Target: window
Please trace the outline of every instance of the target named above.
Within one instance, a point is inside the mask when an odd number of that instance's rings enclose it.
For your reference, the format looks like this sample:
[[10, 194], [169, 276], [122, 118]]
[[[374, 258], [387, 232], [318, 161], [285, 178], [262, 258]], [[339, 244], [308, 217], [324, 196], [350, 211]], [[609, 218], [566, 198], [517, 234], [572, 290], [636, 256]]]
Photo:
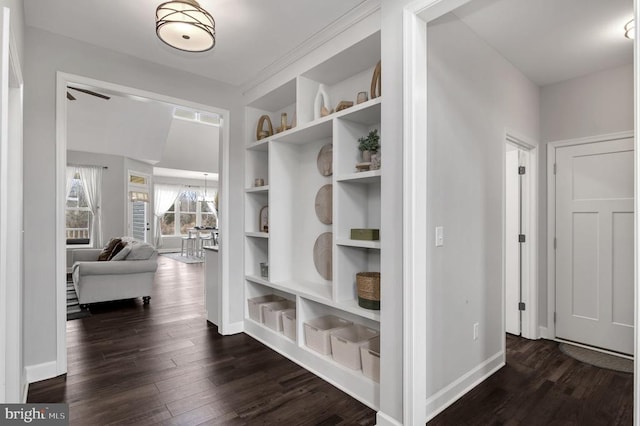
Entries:
[[217, 218], [214, 203], [209, 201], [201, 201], [201, 191], [198, 189], [190, 188], [182, 191], [175, 202], [163, 216], [161, 222], [161, 232], [163, 236], [184, 235], [188, 234], [188, 229], [196, 226], [217, 227]]
[[218, 224], [214, 203], [211, 201], [201, 201], [200, 197], [201, 191], [193, 188], [188, 188], [181, 192], [176, 201], [162, 217], [160, 228], [163, 236], [180, 235], [186, 235], [188, 229], [197, 226], [210, 226], [215, 228]]
[[70, 191], [67, 197], [66, 206], [66, 236], [67, 244], [90, 244], [90, 234], [92, 217], [92, 213], [88, 206], [84, 189], [78, 173], [76, 173], [72, 181]]

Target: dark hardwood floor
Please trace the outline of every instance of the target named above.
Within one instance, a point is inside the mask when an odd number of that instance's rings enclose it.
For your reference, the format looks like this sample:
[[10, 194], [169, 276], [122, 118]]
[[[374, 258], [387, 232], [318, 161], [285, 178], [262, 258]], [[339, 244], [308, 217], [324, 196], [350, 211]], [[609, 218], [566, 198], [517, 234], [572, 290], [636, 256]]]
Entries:
[[452, 425], [558, 425], [595, 426], [632, 425], [633, 407], [633, 375], [599, 368], [578, 361], [560, 352], [557, 342], [543, 340], [531, 341], [507, 334], [507, 365], [428, 423], [429, 426]]
[[[375, 423], [375, 413], [357, 401], [244, 334], [222, 337], [204, 318], [202, 264], [186, 265], [161, 256], [151, 305], [144, 306], [141, 300], [91, 305], [92, 317], [68, 322], [68, 376], [31, 384], [28, 397], [28, 402], [67, 402], [70, 406], [71, 425], [139, 424], [144, 425], [254, 424], [273, 425], [370, 425]], [[601, 369], [581, 363], [561, 353], [554, 341], [533, 341], [507, 336], [507, 365], [430, 422], [433, 426], [495, 425], [631, 425], [633, 408], [633, 375]]]
[[203, 266], [199, 264], [185, 264], [160, 256], [155, 286], [150, 305], [144, 306], [141, 300], [122, 301], [91, 306], [92, 317], [67, 322], [68, 375], [29, 385], [28, 402], [67, 402], [70, 407], [70, 424], [77, 425], [137, 424], [142, 425], [258, 424], [271, 425], [371, 425], [375, 423], [375, 412], [334, 387], [244, 334], [222, 337], [206, 322], [203, 303]]

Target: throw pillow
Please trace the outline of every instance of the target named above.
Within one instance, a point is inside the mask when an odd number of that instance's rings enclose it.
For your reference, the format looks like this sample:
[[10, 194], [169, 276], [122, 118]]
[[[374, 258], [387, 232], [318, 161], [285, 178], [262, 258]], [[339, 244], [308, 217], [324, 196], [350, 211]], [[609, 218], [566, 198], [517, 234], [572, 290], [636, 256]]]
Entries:
[[112, 258], [116, 255], [125, 247], [127, 243], [121, 241], [117, 243], [113, 249], [108, 259], [108, 260], [112, 260]]
[[127, 244], [116, 254], [109, 260], [114, 261], [121, 261], [126, 259], [131, 250], [131, 247]]
[[117, 238], [112, 238], [102, 250], [99, 255], [97, 260], [100, 261], [105, 261], [109, 260], [111, 253], [116, 245], [121, 242], [121, 239]]
[[139, 242], [131, 244], [131, 251], [127, 257], [127, 260], [146, 260], [150, 258], [155, 252], [155, 248], [148, 244]]

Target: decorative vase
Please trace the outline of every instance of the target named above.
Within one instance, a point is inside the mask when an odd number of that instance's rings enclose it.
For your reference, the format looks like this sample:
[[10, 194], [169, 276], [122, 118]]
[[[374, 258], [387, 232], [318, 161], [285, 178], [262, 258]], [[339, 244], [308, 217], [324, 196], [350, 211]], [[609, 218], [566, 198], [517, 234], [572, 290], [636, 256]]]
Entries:
[[362, 152], [362, 158], [363, 162], [371, 162], [371, 151], [367, 150], [363, 151]]
[[357, 104], [359, 104], [368, 101], [368, 97], [367, 92], [359, 92], [357, 95]]
[[379, 152], [375, 152], [371, 154], [371, 163], [370, 170], [376, 170], [380, 169], [381, 165], [380, 158], [380, 154]]
[[329, 98], [328, 93], [324, 84], [320, 84], [314, 101], [314, 119], [318, 119], [322, 117], [323, 111], [324, 109], [324, 115], [328, 115], [330, 102]]

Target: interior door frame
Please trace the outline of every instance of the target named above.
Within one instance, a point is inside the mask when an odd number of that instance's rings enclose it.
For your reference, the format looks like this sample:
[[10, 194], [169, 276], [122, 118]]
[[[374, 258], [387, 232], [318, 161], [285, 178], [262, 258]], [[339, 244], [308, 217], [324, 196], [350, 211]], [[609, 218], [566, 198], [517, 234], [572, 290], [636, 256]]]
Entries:
[[[556, 206], [555, 173], [554, 167], [557, 148], [617, 140], [630, 138], [634, 138], [634, 131], [621, 132], [588, 137], [550, 142], [547, 145], [547, 328], [539, 327], [542, 337], [554, 340], [558, 340], [556, 334], [555, 318], [556, 294], [556, 251], [554, 246], [556, 222]], [[637, 202], [638, 188], [636, 183], [635, 201]], [[638, 167], [636, 158], [635, 172], [637, 176]], [[638, 230], [636, 227], [636, 245]], [[634, 309], [637, 316], [637, 304]], [[636, 290], [636, 298], [637, 296], [637, 286], [635, 286]], [[637, 336], [637, 329], [634, 334]], [[637, 157], [637, 148], [635, 154]]]
[[[538, 175], [538, 144], [524, 137], [509, 129], [505, 129], [505, 157], [506, 155], [506, 143], [516, 146], [520, 149], [527, 152], [529, 162], [526, 172], [527, 177], [522, 196], [526, 200], [525, 207], [521, 213], [523, 224], [526, 231], [526, 241], [523, 247], [522, 265], [526, 263], [526, 276], [523, 275], [521, 301], [525, 303], [526, 309], [522, 311], [521, 326], [521, 336], [530, 339], [536, 339], [540, 338], [539, 329], [538, 309], [539, 299], [538, 272], [538, 220], [539, 216]], [[506, 176], [503, 175], [503, 232], [506, 232], [506, 209], [504, 197], [505, 192]], [[503, 247], [502, 259], [503, 267], [503, 292], [506, 292], [506, 278], [504, 272], [506, 265], [506, 257], [505, 248]], [[503, 329], [506, 330], [505, 307], [503, 307]]]
[[[213, 113], [220, 116], [224, 138], [220, 141], [219, 154], [220, 172], [219, 187], [220, 193], [220, 215], [224, 218], [230, 217], [229, 210], [229, 161], [230, 139], [230, 111], [210, 105], [206, 105], [152, 92], [86, 77], [58, 71], [56, 77], [56, 235], [56, 332], [56, 370], [54, 374], [46, 374], [41, 378], [33, 378], [39, 380], [67, 373], [66, 314], [66, 255], [65, 232], [65, 195], [67, 135], [67, 106], [66, 89], [68, 84], [77, 84], [98, 87], [105, 90], [129, 95], [133, 97], [143, 98], [196, 110]], [[224, 241], [220, 240], [220, 246], [222, 286], [227, 286], [229, 282], [230, 253], [224, 249]], [[223, 236], [229, 235], [229, 221], [223, 221], [219, 228]]]

